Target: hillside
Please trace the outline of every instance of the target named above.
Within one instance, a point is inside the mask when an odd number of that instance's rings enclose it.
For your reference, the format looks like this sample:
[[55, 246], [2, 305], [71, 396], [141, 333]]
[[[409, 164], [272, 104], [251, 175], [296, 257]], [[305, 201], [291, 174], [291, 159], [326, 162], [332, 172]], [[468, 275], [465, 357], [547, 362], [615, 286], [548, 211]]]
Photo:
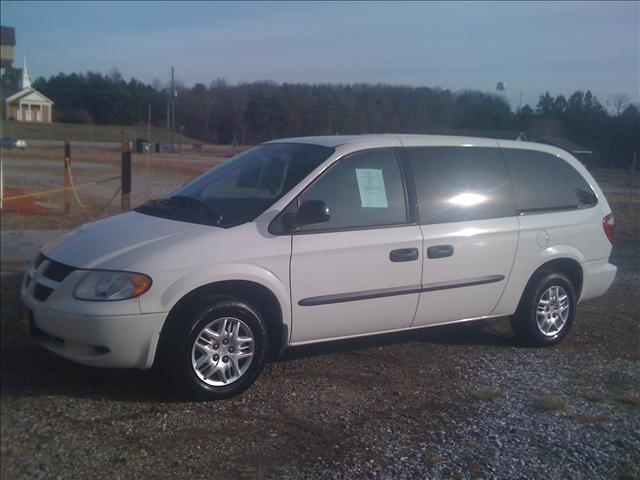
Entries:
[[[24, 139], [41, 140], [62, 140], [100, 142], [122, 142], [123, 132], [126, 139], [147, 138], [147, 128], [143, 126], [134, 127], [129, 126], [61, 123], [25, 123], [13, 121], [0, 121], [0, 128], [3, 136], [13, 136]], [[165, 143], [170, 141], [170, 133], [166, 128], [152, 127], [150, 131], [150, 142], [156, 142]], [[184, 136], [181, 143], [193, 144], [201, 142]], [[173, 138], [176, 143], [180, 143], [180, 135], [176, 133]]]

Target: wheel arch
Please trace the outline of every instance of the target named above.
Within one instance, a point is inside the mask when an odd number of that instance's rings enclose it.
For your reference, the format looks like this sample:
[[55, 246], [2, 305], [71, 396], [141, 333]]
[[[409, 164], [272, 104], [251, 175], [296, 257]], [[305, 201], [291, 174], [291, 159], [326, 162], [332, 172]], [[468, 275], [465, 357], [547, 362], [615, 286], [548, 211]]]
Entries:
[[270, 339], [269, 352], [271, 356], [279, 356], [287, 346], [289, 338], [289, 327], [285, 321], [283, 308], [277, 296], [271, 289], [260, 283], [249, 280], [222, 280], [201, 285], [184, 294], [172, 307], [163, 325], [160, 335], [156, 360], [164, 349], [167, 348], [172, 329], [179, 325], [183, 317], [189, 315], [198, 303], [198, 299], [208, 296], [218, 296], [222, 298], [233, 298], [247, 303], [257, 309], [265, 321]]
[[547, 261], [538, 267], [531, 275], [521, 295], [519, 304], [525, 296], [530, 287], [536, 280], [539, 276], [550, 273], [560, 273], [566, 276], [570, 280], [575, 292], [576, 303], [580, 296], [583, 284], [584, 273], [581, 264], [576, 259], [568, 257], [559, 257]]

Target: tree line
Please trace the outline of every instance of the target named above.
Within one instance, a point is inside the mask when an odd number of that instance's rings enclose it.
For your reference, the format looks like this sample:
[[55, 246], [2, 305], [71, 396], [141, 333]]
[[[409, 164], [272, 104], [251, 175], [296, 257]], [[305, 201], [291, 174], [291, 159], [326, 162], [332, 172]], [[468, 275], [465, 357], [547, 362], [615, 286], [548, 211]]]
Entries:
[[[185, 135], [205, 142], [253, 144], [273, 138], [293, 136], [395, 132], [406, 133], [449, 133], [483, 131], [523, 131], [530, 140], [545, 136], [566, 138], [591, 149], [640, 152], [640, 109], [622, 94], [613, 98], [613, 111], [609, 112], [590, 91], [577, 91], [568, 97], [543, 93], [535, 107], [527, 105], [514, 111], [504, 97], [475, 90], [453, 92], [447, 89], [376, 84], [322, 84], [278, 83], [267, 81], [231, 85], [222, 80], [216, 80], [208, 86], [198, 82], [193, 88], [178, 84], [175, 90], [175, 108], [176, 130], [182, 126]], [[32, 85], [55, 102], [55, 120], [61, 122], [130, 125], [146, 125], [150, 108], [152, 126], [167, 126], [169, 117], [168, 110], [172, 91], [156, 82], [150, 85], [132, 78], [127, 82], [115, 69], [108, 74], [92, 72], [63, 74], [37, 79]], [[3, 94], [17, 87], [18, 70], [8, 68], [2, 78]]]

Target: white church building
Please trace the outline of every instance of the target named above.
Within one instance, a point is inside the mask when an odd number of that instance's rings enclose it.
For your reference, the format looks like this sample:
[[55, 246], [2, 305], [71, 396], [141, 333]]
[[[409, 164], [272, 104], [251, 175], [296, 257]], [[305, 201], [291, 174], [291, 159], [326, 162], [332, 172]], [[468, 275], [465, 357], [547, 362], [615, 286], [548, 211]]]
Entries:
[[26, 59], [24, 60], [18, 91], [8, 96], [5, 100], [5, 120], [14, 120], [24, 122], [42, 122], [49, 123], [53, 121], [53, 108], [54, 102], [33, 88], [27, 70]]

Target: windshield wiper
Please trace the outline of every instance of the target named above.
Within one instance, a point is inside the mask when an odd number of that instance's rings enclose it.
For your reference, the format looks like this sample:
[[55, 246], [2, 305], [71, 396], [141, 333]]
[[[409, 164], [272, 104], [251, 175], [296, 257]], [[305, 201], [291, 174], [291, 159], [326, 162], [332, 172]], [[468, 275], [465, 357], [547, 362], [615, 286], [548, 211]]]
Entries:
[[212, 207], [202, 200], [193, 197], [181, 195], [175, 195], [173, 196], [151, 200], [144, 205], [151, 206], [161, 206], [161, 205], [181, 207], [187, 209], [195, 208], [200, 212], [205, 214], [212, 221], [214, 225], [219, 225], [224, 217], [221, 214], [215, 211]]

